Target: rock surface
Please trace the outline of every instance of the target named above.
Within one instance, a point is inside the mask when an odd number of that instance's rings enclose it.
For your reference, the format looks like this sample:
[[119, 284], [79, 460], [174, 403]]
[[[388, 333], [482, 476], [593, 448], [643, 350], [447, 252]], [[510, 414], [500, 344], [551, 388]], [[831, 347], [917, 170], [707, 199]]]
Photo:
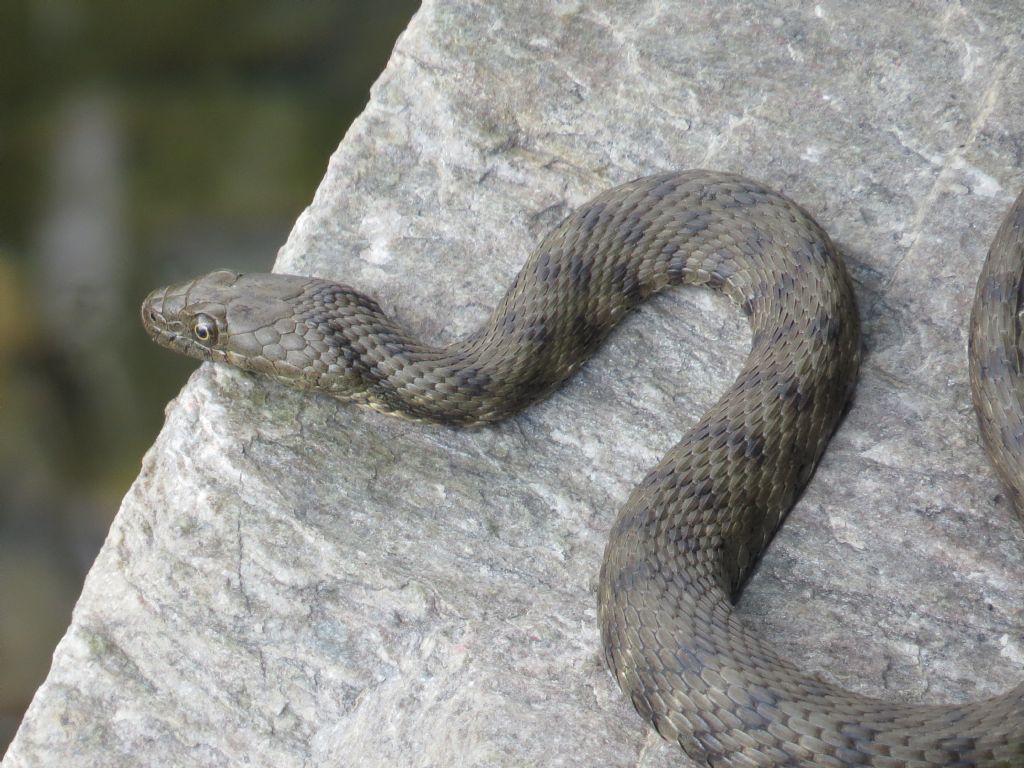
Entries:
[[[1024, 678], [1024, 536], [981, 450], [970, 402], [964, 346], [974, 282], [996, 225], [1024, 180], [1024, 52], [1017, 3], [820, 2], [780, 11], [774, 2], [427, 1], [401, 39], [364, 112], [339, 147], [315, 199], [279, 255], [277, 269], [337, 278], [374, 293], [402, 319], [436, 341], [457, 338], [480, 322], [542, 234], [592, 194], [631, 177], [678, 167], [712, 167], [758, 177], [804, 203], [840, 244], [854, 276], [865, 332], [866, 358], [857, 399], [810, 488], [767, 554], [740, 604], [746, 619], [797, 659], [857, 691], [901, 700], [960, 701], [995, 693]], [[643, 307], [581, 373], [549, 401], [496, 428], [463, 432], [389, 419], [219, 367], [203, 365], [168, 410], [167, 422], [109, 533], [51, 667], [4, 762], [4, 766], [575, 766], [679, 766], [688, 761], [640, 723], [603, 667], [596, 626], [595, 583], [607, 530], [628, 489], [738, 372], [749, 338], [741, 317], [725, 300], [702, 291], [677, 291]]]

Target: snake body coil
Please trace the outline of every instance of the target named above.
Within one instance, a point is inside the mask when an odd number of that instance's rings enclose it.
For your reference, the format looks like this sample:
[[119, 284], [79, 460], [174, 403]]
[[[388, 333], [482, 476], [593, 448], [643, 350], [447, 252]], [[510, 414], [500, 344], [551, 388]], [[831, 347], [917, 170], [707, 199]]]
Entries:
[[[582, 363], [623, 316], [652, 294], [674, 284], [708, 285], [727, 293], [749, 318], [753, 336], [751, 353], [735, 383], [634, 490], [613, 525], [598, 587], [601, 633], [608, 665], [640, 714], [697, 761], [710, 766], [1024, 767], [1024, 686], [983, 702], [962, 706], [905, 706], [854, 695], [798, 668], [753, 634], [734, 616], [731, 599], [814, 471], [850, 397], [858, 368], [860, 346], [857, 313], [845, 267], [827, 235], [798, 205], [756, 183], [733, 175], [695, 171], [643, 178], [605, 192], [574, 212], [540, 244], [481, 330], [447, 347], [425, 346], [383, 314], [374, 301], [346, 286], [305, 277], [216, 273], [153, 292], [142, 307], [143, 323], [158, 342], [198, 358], [226, 362], [380, 410], [450, 424], [488, 423], [510, 415], [556, 387]], [[1024, 427], [1018, 311], [1024, 266], [1024, 194], [1000, 229], [979, 284], [971, 335], [971, 370], [976, 406], [992, 459], [1018, 505], [1024, 480]]]

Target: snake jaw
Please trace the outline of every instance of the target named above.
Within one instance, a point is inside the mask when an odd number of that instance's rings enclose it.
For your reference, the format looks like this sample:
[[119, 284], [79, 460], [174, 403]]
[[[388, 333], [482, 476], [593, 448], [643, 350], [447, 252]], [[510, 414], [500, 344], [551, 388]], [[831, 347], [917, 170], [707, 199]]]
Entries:
[[158, 289], [147, 296], [142, 305], [140, 313], [143, 325], [147, 333], [162, 346], [186, 354], [190, 354], [183, 341], [186, 326], [180, 321], [166, 316], [163, 310], [163, 303], [167, 289]]
[[[200, 306], [189, 306], [189, 291], [197, 281], [157, 289], [150, 293], [143, 302], [140, 312], [143, 325], [148, 334], [160, 345], [191, 357], [207, 361], [228, 361], [225, 352], [217, 347], [217, 342], [223, 328], [223, 307], [205, 302]], [[205, 339], [198, 338], [197, 333], [205, 334]]]

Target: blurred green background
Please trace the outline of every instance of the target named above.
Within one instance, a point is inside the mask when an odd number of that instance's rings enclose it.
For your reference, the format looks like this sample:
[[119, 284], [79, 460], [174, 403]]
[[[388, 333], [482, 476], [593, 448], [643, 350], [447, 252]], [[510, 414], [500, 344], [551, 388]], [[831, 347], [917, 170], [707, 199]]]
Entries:
[[194, 364], [160, 350], [145, 338], [136, 309], [144, 294], [159, 284], [220, 266], [266, 271], [326, 169], [328, 158], [368, 98], [368, 91], [418, 4], [410, 0], [337, 0], [333, 2], [114, 2], [110, 0], [4, 0], [0, 5], [0, 628], [0, 755], [4, 752], [36, 688], [43, 679], [88, 570], [145, 451], [162, 425], [164, 404], [179, 390]]

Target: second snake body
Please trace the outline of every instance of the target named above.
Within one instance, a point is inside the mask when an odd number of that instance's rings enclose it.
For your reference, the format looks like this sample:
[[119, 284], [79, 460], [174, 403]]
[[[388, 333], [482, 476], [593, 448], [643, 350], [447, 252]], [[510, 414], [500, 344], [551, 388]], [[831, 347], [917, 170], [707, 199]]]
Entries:
[[[1019, 768], [1024, 765], [1024, 685], [985, 702], [961, 706], [894, 705], [845, 691], [794, 665], [747, 629], [733, 613], [732, 597], [812, 474], [851, 395], [859, 363], [859, 324], [848, 276], [830, 239], [798, 205], [753, 181], [727, 174], [695, 171], [646, 177], [605, 192], [575, 211], [538, 246], [484, 326], [468, 339], [445, 347], [426, 346], [384, 314], [375, 302], [350, 287], [306, 277], [218, 272], [152, 293], [143, 306], [143, 322], [158, 342], [198, 358], [228, 363], [388, 412], [451, 424], [475, 424], [503, 419], [553, 389], [584, 361], [623, 316], [650, 295], [675, 284], [707, 285], [727, 293], [750, 319], [753, 348], [736, 382], [633, 491], [614, 523], [601, 570], [599, 602], [602, 641], [610, 669], [640, 714], [699, 763], [712, 766], [921, 768], [939, 766]], [[998, 470], [1020, 504], [1024, 449], [1018, 309], [1024, 260], [1024, 195], [996, 237], [979, 290], [972, 326], [972, 381], [983, 432]]]

